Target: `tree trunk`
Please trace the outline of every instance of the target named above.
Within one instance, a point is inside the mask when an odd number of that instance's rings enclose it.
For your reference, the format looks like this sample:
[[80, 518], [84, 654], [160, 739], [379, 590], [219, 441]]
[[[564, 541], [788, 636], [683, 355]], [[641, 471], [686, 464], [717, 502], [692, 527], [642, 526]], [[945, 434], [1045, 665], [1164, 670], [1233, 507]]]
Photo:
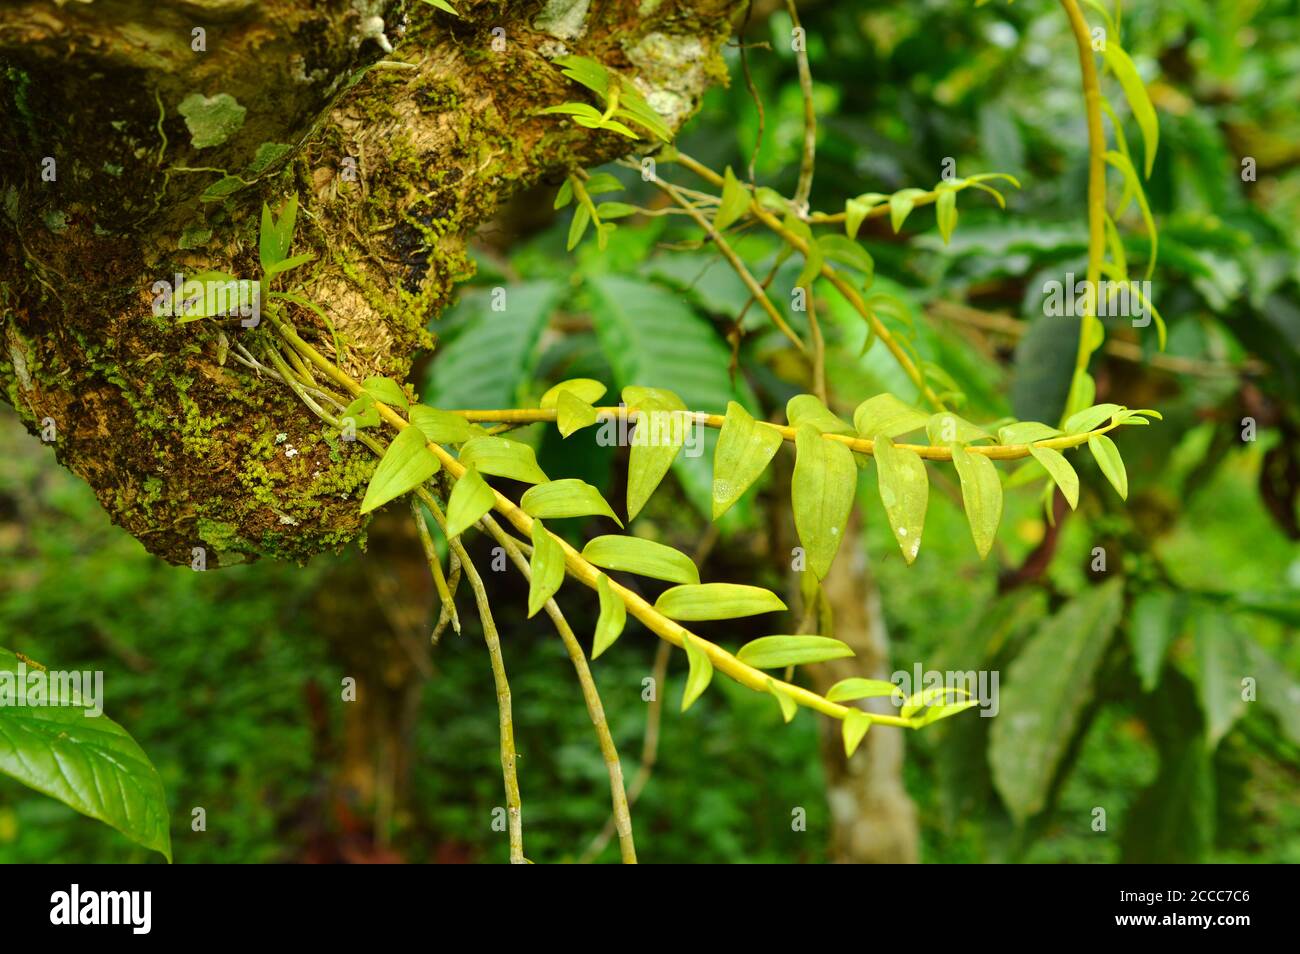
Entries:
[[114, 520], [169, 562], [190, 563], [199, 549], [217, 564], [268, 555], [299, 560], [355, 540], [365, 528], [357, 503], [374, 464], [368, 451], [327, 434], [291, 393], [233, 359], [265, 348], [266, 328], [212, 320], [183, 323], [154, 313], [159, 283], [213, 269], [244, 279], [257, 279], [259, 211], [296, 191], [302, 203], [294, 251], [317, 256], [287, 278], [296, 291], [325, 310], [342, 343], [315, 313], [294, 304], [289, 317], [352, 375], [406, 376], [414, 352], [434, 343], [425, 326], [473, 269], [465, 250], [465, 235], [516, 190], [649, 145], [539, 112], [547, 106], [588, 97], [550, 61], [568, 51], [590, 56], [634, 81], [671, 127], [681, 125], [709, 84], [725, 77], [719, 54], [737, 0], [553, 0], [549, 3], [457, 0], [460, 19], [424, 3], [375, 0], [187, 0], [168, 4], [130, 0], [54, 4], [29, 0], [0, 7], [0, 314], [4, 317], [0, 387], [30, 430], [55, 435], [59, 460], [88, 482]]

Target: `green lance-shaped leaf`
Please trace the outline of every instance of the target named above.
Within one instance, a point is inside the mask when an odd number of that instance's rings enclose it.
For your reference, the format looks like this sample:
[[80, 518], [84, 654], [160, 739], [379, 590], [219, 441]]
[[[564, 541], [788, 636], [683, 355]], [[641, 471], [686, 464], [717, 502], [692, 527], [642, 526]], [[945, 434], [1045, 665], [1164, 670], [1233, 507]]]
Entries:
[[459, 444], [469, 440], [472, 432], [469, 422], [460, 415], [419, 404], [409, 406], [408, 413], [410, 423], [424, 433], [429, 442], [441, 444]]
[[787, 404], [786, 413], [790, 426], [797, 428], [805, 424], [809, 425], [820, 432], [853, 436], [855, 432], [853, 427], [830, 411], [820, 399], [811, 394], [800, 394], [791, 398]]
[[856, 709], [850, 709], [842, 723], [842, 733], [846, 757], [851, 757], [857, 749], [872, 723], [871, 719], [866, 713]]
[[1088, 446], [1104, 475], [1123, 499], [1127, 499], [1128, 481], [1125, 466], [1114, 442], [1105, 434], [1094, 434], [1088, 438]]
[[747, 189], [742, 185], [728, 166], [724, 171], [724, 181], [720, 204], [713, 222], [714, 228], [720, 233], [746, 213], [750, 203], [750, 195]]
[[916, 198], [925, 194], [923, 189], [909, 188], [894, 193], [889, 200], [891, 225], [895, 234], [899, 231], [907, 217], [914, 207]]
[[829, 701], [838, 702], [886, 696], [893, 696], [900, 693], [898, 687], [893, 683], [883, 680], [852, 677], [835, 683], [826, 693], [826, 697]]
[[597, 588], [600, 604], [600, 610], [593, 641], [592, 660], [598, 657], [617, 640], [624, 628], [626, 621], [626, 607], [622, 600], [613, 592], [609, 578], [601, 574]]
[[875, 268], [874, 259], [861, 245], [846, 236], [835, 233], [827, 233], [817, 237], [817, 244], [824, 258], [846, 265], [862, 273], [863, 287], [870, 287], [874, 280]]
[[1039, 422], [1031, 421], [1021, 421], [1003, 426], [998, 431], [998, 442], [1004, 444], [1027, 444], [1059, 436], [1063, 433], [1058, 429]]
[[994, 541], [1002, 513], [1003, 501], [1002, 487], [996, 466], [987, 456], [973, 453], [959, 446], [952, 446], [953, 461], [959, 476], [964, 504], [974, 543], [981, 559], [986, 557]]
[[376, 468], [369, 484], [361, 506], [361, 513], [365, 514], [421, 485], [441, 468], [438, 459], [426, 445], [425, 435], [416, 427], [406, 427], [392, 440]]
[[970, 699], [953, 703], [931, 705], [920, 718], [913, 722], [914, 727], [919, 728], [967, 710], [979, 704], [979, 700]]
[[1093, 682], [1111, 639], [1122, 609], [1123, 581], [1117, 578], [1086, 590], [1038, 627], [1003, 676], [1000, 697], [1001, 716], [992, 720], [988, 758], [994, 783], [1015, 820], [1022, 822], [1043, 809], [1050, 787], [1078, 726], [1095, 693]]
[[928, 501], [928, 478], [923, 461], [915, 452], [896, 447], [885, 434], [876, 436], [874, 449], [878, 472], [879, 493], [888, 519], [906, 563], [911, 564], [918, 554]]
[[867, 193], [845, 201], [845, 225], [846, 237], [855, 240], [862, 223], [873, 208], [888, 200], [888, 196], [880, 193]]
[[951, 698], [954, 702], [960, 702], [970, 695], [966, 690], [954, 687], [945, 687], [939, 686], [919, 690], [911, 694], [905, 701], [901, 708], [899, 713], [902, 718], [911, 718], [923, 709], [950, 704], [946, 701]]
[[492, 436], [480, 436], [465, 442], [460, 453], [460, 462], [466, 466], [473, 465], [481, 473], [504, 477], [534, 484], [545, 483], [548, 479], [537, 464], [533, 449], [528, 445], [519, 441]]
[[1071, 416], [1063, 423], [1063, 428], [1066, 434], [1072, 435], [1086, 433], [1111, 420], [1114, 415], [1122, 412], [1124, 408], [1119, 405], [1107, 403], [1084, 408]]
[[1253, 674], [1243, 640], [1230, 615], [1206, 607], [1196, 611], [1193, 638], [1195, 653], [1195, 679], [1199, 704], [1205, 717], [1206, 748], [1212, 751], [1247, 709], [1242, 688], [1242, 678]]
[[558, 541], [544, 526], [540, 519], [534, 519], [531, 530], [533, 549], [530, 561], [530, 584], [528, 600], [528, 618], [534, 616], [558, 590], [563, 582], [565, 571], [564, 552]]
[[850, 657], [854, 655], [853, 650], [843, 642], [829, 637], [813, 635], [775, 635], [755, 639], [741, 647], [736, 656], [743, 662], [758, 669], [775, 669], [790, 666], [822, 662], [833, 659]]
[[1061, 453], [1051, 448], [1035, 446], [1030, 446], [1030, 453], [1048, 472], [1073, 510], [1077, 507], [1079, 488], [1079, 479], [1073, 467]]
[[939, 192], [936, 201], [936, 219], [938, 228], [945, 245], [949, 243], [957, 224], [958, 216], [956, 205], [956, 191], [950, 187]]
[[792, 506], [797, 534], [804, 548], [808, 566], [818, 579], [825, 579], [844, 536], [857, 487], [857, 468], [851, 451], [842, 443], [826, 439], [810, 425], [804, 424], [796, 432], [796, 462], [792, 479]]
[[259, 259], [264, 272], [287, 258], [295, 229], [298, 204], [296, 192], [289, 197], [283, 208], [278, 222], [273, 216], [268, 206], [263, 203], [259, 241]]
[[556, 408], [561, 394], [568, 393], [579, 399], [586, 404], [593, 404], [605, 395], [607, 390], [606, 386], [598, 380], [587, 378], [576, 378], [563, 381], [550, 388], [542, 397], [539, 403], [541, 408], [545, 409]]
[[692, 621], [729, 619], [785, 610], [786, 606], [774, 593], [756, 586], [722, 583], [677, 585], [663, 592], [656, 601], [654, 608], [670, 619]]
[[607, 516], [622, 525], [615, 513], [596, 488], [579, 479], [562, 479], [531, 487], [521, 496], [520, 505], [525, 512], [536, 518], [565, 518], [598, 515]]
[[1133, 603], [1128, 624], [1128, 634], [1132, 652], [1134, 669], [1140, 679], [1142, 690], [1150, 694], [1159, 684], [1169, 645], [1180, 629], [1182, 620], [1181, 600], [1172, 590], [1158, 589], [1140, 594]]
[[982, 428], [951, 412], [940, 412], [931, 416], [926, 425], [927, 435], [931, 443], [943, 445], [954, 442], [963, 443], [970, 443], [983, 439], [992, 439], [992, 435]]
[[447, 537], [453, 538], [461, 534], [492, 509], [495, 499], [494, 491], [482, 478], [474, 467], [470, 465], [463, 476], [459, 478], [453, 488], [448, 502], [447, 519]]
[[628, 387], [624, 389], [624, 401], [639, 410], [629, 457], [627, 503], [629, 521], [635, 518], [663, 479], [685, 442], [686, 428], [690, 425], [685, 414], [685, 406], [676, 395], [657, 389]]
[[[130, 839], [171, 859], [168, 807], [161, 778], [143, 750], [123, 728], [102, 714], [88, 717], [87, 710], [97, 709], [99, 700], [90, 700], [87, 692], [78, 697], [65, 680], [44, 679], [45, 696], [42, 705], [17, 705], [14, 696], [0, 703], [0, 775], [6, 775], [122, 832]], [[0, 688], [0, 699], [14, 692], [19, 683], [29, 693], [37, 668], [9, 651], [0, 648]]]
[[556, 416], [557, 427], [562, 437], [566, 438], [581, 429], [596, 423], [599, 415], [592, 405], [570, 391], [563, 391], [558, 396], [556, 404]]
[[1144, 173], [1148, 179], [1151, 175], [1158, 146], [1159, 128], [1157, 116], [1147, 90], [1132, 60], [1119, 44], [1112, 39], [1104, 45], [1105, 60], [1119, 80], [1142, 135], [1144, 148]]
[[779, 704], [784, 722], [789, 724], [798, 712], [798, 703], [788, 689], [769, 677], [766, 681], [768, 692], [775, 697]]
[[585, 545], [581, 555], [589, 562], [605, 569], [629, 572], [655, 579], [684, 584], [699, 584], [699, 570], [687, 555], [669, 546], [638, 537], [615, 535], [604, 535], [594, 538]]
[[362, 385], [364, 391], [382, 403], [404, 410], [408, 408], [408, 401], [400, 385], [391, 379], [383, 377], [375, 376], [366, 379]]
[[720, 431], [714, 454], [712, 493], [713, 520], [717, 519], [726, 513], [764, 471], [783, 442], [780, 432], [774, 428], [757, 421], [737, 402], [728, 402], [725, 420]]
[[903, 402], [891, 394], [882, 393], [864, 401], [855, 409], [854, 424], [860, 437], [870, 438], [877, 434], [884, 434], [892, 438], [926, 427], [930, 419], [930, 415]]
[[685, 712], [705, 690], [712, 679], [713, 667], [709, 657], [693, 636], [685, 634], [683, 638], [685, 650], [687, 654], [689, 670], [681, 704], [681, 711]]

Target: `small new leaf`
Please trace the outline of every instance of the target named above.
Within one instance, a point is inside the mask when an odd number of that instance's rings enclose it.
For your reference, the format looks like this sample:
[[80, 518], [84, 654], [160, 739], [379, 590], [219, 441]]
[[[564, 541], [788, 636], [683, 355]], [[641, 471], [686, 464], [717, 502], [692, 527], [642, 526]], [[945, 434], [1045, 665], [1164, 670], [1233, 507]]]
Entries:
[[689, 670], [681, 704], [681, 711], [685, 712], [704, 691], [712, 679], [713, 671], [712, 663], [704, 650], [696, 644], [696, 639], [689, 635], [684, 635], [684, 646], [688, 659]]
[[613, 592], [609, 578], [603, 575], [599, 579], [597, 589], [600, 602], [600, 611], [593, 642], [592, 659], [596, 659], [611, 645], [616, 641], [624, 628], [626, 620], [626, 606]]

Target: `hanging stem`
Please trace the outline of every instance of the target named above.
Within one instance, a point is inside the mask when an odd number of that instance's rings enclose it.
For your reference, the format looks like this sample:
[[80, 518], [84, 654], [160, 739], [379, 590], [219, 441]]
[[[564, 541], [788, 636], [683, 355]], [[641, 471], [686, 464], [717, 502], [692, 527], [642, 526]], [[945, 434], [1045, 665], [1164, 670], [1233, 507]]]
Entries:
[[[794, 196], [794, 203], [802, 215], [807, 213], [814, 170], [816, 142], [816, 115], [813, 97], [813, 90], [805, 37], [803, 42], [796, 47], [795, 51], [804, 112], [804, 138], [799, 180]], [[794, 29], [802, 29], [794, 0], [786, 0], [785, 4]]]

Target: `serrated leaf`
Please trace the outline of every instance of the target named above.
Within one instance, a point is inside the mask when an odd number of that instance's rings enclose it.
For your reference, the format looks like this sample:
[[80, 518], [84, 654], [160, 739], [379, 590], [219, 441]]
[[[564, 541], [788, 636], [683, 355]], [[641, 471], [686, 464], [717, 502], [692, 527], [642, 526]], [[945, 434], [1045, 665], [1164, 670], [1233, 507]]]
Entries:
[[790, 723], [798, 712], [798, 704], [789, 691], [772, 679], [768, 677], [767, 682], [768, 691], [777, 699], [785, 723]]
[[[45, 697], [42, 705], [17, 705], [13, 696], [0, 706], [0, 772], [35, 790], [62, 802], [80, 813], [108, 824], [139, 844], [172, 859], [167, 800], [161, 778], [148, 757], [126, 730], [103, 714], [88, 716], [87, 711], [98, 707], [99, 701], [75, 695], [66, 681], [51, 678], [44, 681]], [[4, 673], [11, 693], [20, 682], [28, 692], [36, 668], [9, 651], [0, 648], [0, 673]]]
[[593, 406], [570, 391], [563, 391], [558, 395], [556, 422], [561, 436], [565, 438], [579, 430], [597, 423], [599, 415]]
[[826, 693], [825, 698], [833, 702], [838, 702], [869, 698], [900, 695], [898, 687], [893, 683], [883, 680], [853, 677], [836, 682]]
[[460, 444], [470, 439], [472, 433], [470, 424], [466, 418], [460, 415], [419, 404], [409, 406], [408, 414], [409, 422], [424, 434], [429, 442], [440, 444]]
[[491, 510], [495, 502], [495, 495], [492, 489], [482, 478], [474, 467], [470, 466], [454, 485], [448, 502], [447, 515], [447, 537], [452, 538], [459, 536]]
[[594, 538], [585, 545], [581, 555], [589, 562], [604, 569], [629, 572], [655, 579], [684, 584], [699, 584], [699, 572], [689, 556], [669, 546], [637, 537], [617, 535], [605, 535]]
[[537, 464], [534, 451], [530, 446], [520, 441], [493, 436], [478, 436], [466, 441], [461, 448], [459, 459], [463, 465], [475, 467], [480, 473], [498, 476], [534, 484], [544, 483], [549, 479]]
[[713, 220], [713, 226], [720, 233], [744, 215], [748, 210], [750, 202], [750, 194], [735, 176], [729, 165], [724, 171], [724, 181], [720, 204]]
[[425, 436], [417, 427], [406, 427], [392, 440], [376, 468], [368, 486], [361, 507], [361, 513], [365, 514], [421, 485], [440, 469], [438, 458], [427, 448]]
[[1118, 450], [1113, 441], [1104, 434], [1094, 434], [1088, 438], [1088, 446], [1104, 475], [1123, 499], [1127, 499], [1128, 485], [1126, 469]]
[[786, 414], [790, 426], [797, 428], [806, 424], [820, 432], [855, 436], [854, 428], [829, 410], [816, 395], [800, 394], [791, 398], [787, 403]]
[[782, 434], [774, 428], [757, 421], [736, 402], [732, 401], [727, 404], [726, 416], [718, 437], [714, 455], [712, 492], [714, 521], [726, 513], [764, 471], [783, 442]]
[[683, 637], [683, 643], [688, 659], [689, 670], [681, 704], [681, 711], [685, 712], [706, 689], [712, 678], [713, 666], [705, 651], [697, 645], [695, 638], [686, 633]]
[[1103, 46], [1105, 60], [1119, 80], [1141, 133], [1144, 147], [1144, 172], [1148, 179], [1151, 175], [1158, 146], [1159, 134], [1158, 119], [1147, 90], [1132, 60], [1117, 42], [1112, 39]]
[[875, 459], [877, 464], [879, 493], [890, 525], [906, 562], [910, 565], [918, 554], [928, 501], [928, 478], [923, 461], [916, 452], [896, 447], [886, 435], [880, 434], [875, 439]]
[[997, 468], [987, 456], [973, 453], [955, 445], [952, 449], [954, 463], [960, 479], [963, 502], [975, 545], [981, 559], [986, 557], [995, 539], [1002, 512], [1003, 494]]
[[1047, 471], [1060, 490], [1072, 509], [1077, 507], [1079, 488], [1079, 479], [1073, 467], [1062, 454], [1051, 448], [1031, 446], [1030, 453]]
[[530, 561], [530, 583], [528, 601], [528, 618], [534, 616], [558, 590], [563, 582], [565, 573], [565, 562], [564, 553], [558, 541], [544, 526], [540, 519], [534, 519], [531, 530], [533, 549]]
[[931, 415], [904, 403], [892, 394], [882, 393], [862, 402], [854, 411], [854, 424], [859, 436], [869, 438], [882, 433], [892, 438], [926, 427]]
[[656, 601], [655, 609], [671, 619], [691, 621], [731, 619], [785, 610], [787, 606], [773, 593], [757, 586], [723, 583], [677, 585], [663, 592]]
[[538, 518], [564, 518], [599, 515], [607, 516], [622, 525], [612, 509], [595, 487], [579, 479], [570, 478], [553, 481], [531, 487], [524, 493], [520, 501], [521, 508], [531, 516]]
[[626, 625], [626, 605], [614, 594], [608, 577], [601, 575], [598, 581], [597, 590], [600, 603], [600, 611], [596, 626], [591, 659], [595, 659], [617, 640]]
[[1093, 682], [1122, 611], [1123, 580], [1115, 578], [1085, 591], [1040, 625], [1006, 672], [1000, 690], [1000, 717], [991, 721], [989, 758], [994, 784], [1014, 818], [1022, 823], [1045, 807], [1050, 785], [1094, 694]]
[[791, 483], [791, 498], [796, 531], [805, 552], [808, 567], [819, 580], [825, 578], [844, 537], [857, 488], [857, 468], [851, 451], [842, 443], [825, 438], [810, 425], [804, 424], [796, 430], [796, 461]]
[[559, 396], [563, 393], [569, 393], [590, 406], [600, 399], [607, 391], [606, 385], [597, 380], [586, 378], [576, 378], [563, 381], [553, 386], [544, 393], [539, 403], [540, 407], [544, 409], [557, 408]]
[[846, 757], [851, 757], [856, 751], [865, 735], [872, 725], [872, 721], [866, 713], [856, 709], [850, 709], [842, 722], [842, 735]]
[[366, 379], [362, 384], [363, 390], [376, 400], [405, 411], [408, 406], [407, 398], [400, 385], [388, 378], [375, 376]]
[[736, 657], [746, 664], [759, 669], [772, 669], [821, 662], [833, 659], [850, 657], [855, 654], [851, 648], [839, 640], [828, 637], [813, 635], [773, 635], [752, 640], [740, 648]]

